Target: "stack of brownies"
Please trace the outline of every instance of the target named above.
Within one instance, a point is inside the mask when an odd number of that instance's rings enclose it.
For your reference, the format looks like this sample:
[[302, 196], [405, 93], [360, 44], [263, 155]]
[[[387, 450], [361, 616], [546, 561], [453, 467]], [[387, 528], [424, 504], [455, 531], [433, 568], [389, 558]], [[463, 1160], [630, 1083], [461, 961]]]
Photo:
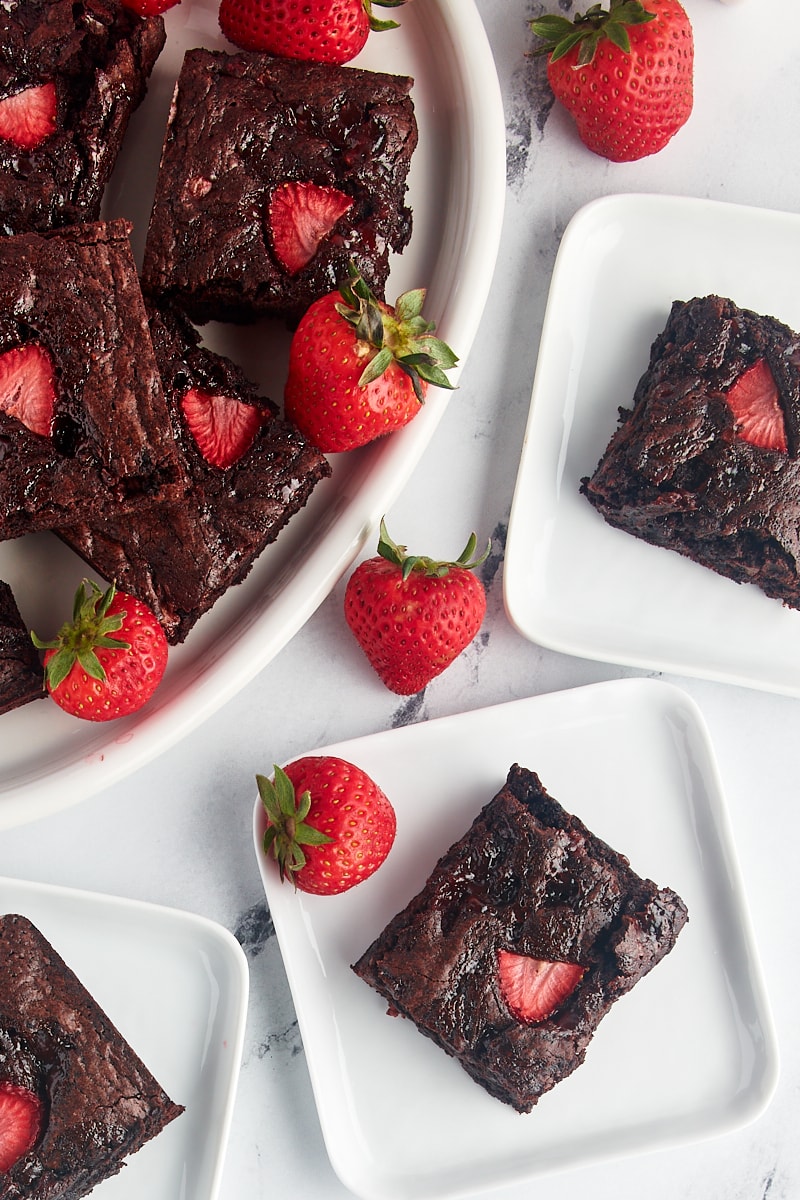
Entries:
[[[97, 573], [152, 606], [172, 644], [180, 641], [228, 588], [244, 579], [256, 559], [332, 470], [328, 462], [230, 360], [206, 348], [195, 326], [211, 320], [245, 323], [267, 316], [291, 327], [315, 298], [337, 288], [351, 259], [382, 296], [392, 253], [402, 251], [411, 236], [411, 214], [404, 201], [417, 134], [410, 79], [362, 70], [202, 49], [187, 52], [170, 108], [140, 278], [132, 252], [128, 219], [101, 220], [102, 196], [133, 111], [140, 103], [166, 36], [162, 17], [142, 18], [114, 0], [27, 0], [10, 5], [0, 42], [0, 540], [51, 529]], [[341, 213], [304, 265], [286, 262], [269, 220], [276, 191], [316, 188], [344, 197]], [[10, 593], [0, 618], [0, 660], [14, 664], [0, 676], [0, 712], [42, 693], [29, 655], [19, 652], [28, 634]]]

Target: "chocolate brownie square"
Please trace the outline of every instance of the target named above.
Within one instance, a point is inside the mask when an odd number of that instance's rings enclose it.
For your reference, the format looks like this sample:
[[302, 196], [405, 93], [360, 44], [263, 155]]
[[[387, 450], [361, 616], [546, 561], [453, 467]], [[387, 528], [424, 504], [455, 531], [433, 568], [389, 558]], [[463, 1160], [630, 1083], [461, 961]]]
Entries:
[[[231, 360], [204, 347], [194, 326], [174, 308], [152, 305], [148, 305], [153, 344], [168, 400], [171, 424], [183, 461], [185, 493], [178, 502], [142, 505], [130, 516], [109, 507], [83, 524], [62, 528], [59, 535], [101, 575], [147, 603], [157, 615], [170, 642], [182, 642], [194, 624], [228, 588], [244, 580], [257, 557], [307, 501], [317, 483], [332, 473], [326, 458], [292, 425], [278, 416], [275, 407]], [[209, 460], [200, 447], [186, 414], [187, 397], [205, 406], [213, 399], [245, 414], [256, 413], [250, 444], [228, 467]]]
[[[389, 271], [389, 252], [402, 252], [411, 234], [411, 213], [404, 203], [407, 175], [418, 136], [409, 78], [326, 64], [312, 64], [248, 53], [228, 54], [199, 49], [187, 52], [175, 91], [144, 254], [143, 285], [147, 292], [174, 300], [197, 322], [217, 319], [244, 322], [262, 315], [276, 315], [295, 323], [314, 299], [335, 289], [347, 276], [347, 260], [353, 260], [376, 292], [382, 295]], [[341, 203], [340, 214], [307, 251], [311, 256], [306, 266], [285, 265], [276, 242], [276, 209], [297, 184], [305, 196], [333, 196]]]
[[178, 493], [182, 484], [180, 459], [174, 443], [129, 239], [130, 224], [120, 220], [0, 239], [0, 538], [11, 538], [34, 530], [47, 529], [102, 511], [107, 502], [129, 508], [145, 497]]
[[631, 408], [620, 409], [620, 422], [591, 478], [582, 479], [581, 491], [609, 524], [657, 546], [671, 549], [738, 583], [752, 583], [790, 608], [800, 608], [800, 336], [776, 319], [741, 308], [728, 298], [711, 295], [673, 303], [665, 328], [651, 346], [649, 364], [635, 390]]
[[[422, 891], [390, 922], [352, 969], [390, 1003], [390, 1011], [409, 1018], [493, 1096], [522, 1112], [529, 1112], [541, 1097], [582, 1064], [590, 1041], [610, 1007], [671, 951], [688, 915], [679, 895], [635, 874], [625, 856], [611, 848], [550, 797], [535, 773], [514, 765], [499, 793], [485, 806], [465, 835], [441, 857]], [[527, 979], [527, 996], [520, 997], [514, 982]]]
[[[12, 234], [99, 219], [104, 190], [117, 158], [131, 114], [142, 101], [152, 69], [166, 39], [161, 16], [142, 18], [117, 0], [12, 0], [4, 4], [0, 32], [0, 233]], [[18, 141], [20, 119], [40, 102], [46, 106], [48, 120], [35, 138]]]
[[0, 715], [45, 695], [43, 670], [35, 647], [21, 615], [10, 585], [0, 579]]
[[88, 991], [40, 931], [24, 916], [12, 914], [0, 917], [0, 1088], [28, 1102], [39, 1119], [32, 1122], [33, 1144], [0, 1176], [0, 1194], [9, 1200], [77, 1200], [123, 1167], [125, 1161], [185, 1110], [173, 1102]]

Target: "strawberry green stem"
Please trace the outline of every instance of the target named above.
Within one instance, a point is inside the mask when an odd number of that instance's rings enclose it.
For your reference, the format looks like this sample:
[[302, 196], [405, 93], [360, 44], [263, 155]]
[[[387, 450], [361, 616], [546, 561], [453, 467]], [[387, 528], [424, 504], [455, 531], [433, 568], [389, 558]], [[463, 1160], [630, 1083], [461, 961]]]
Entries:
[[44, 642], [32, 630], [31, 639], [39, 650], [54, 650], [46, 665], [46, 680], [52, 691], [65, 679], [77, 661], [89, 676], [102, 682], [107, 676], [94, 650], [100, 647], [119, 650], [130, 649], [130, 642], [110, 636], [122, 627], [126, 614], [123, 609], [110, 616], [106, 615], [116, 594], [116, 588], [112, 583], [104, 593], [96, 583], [83, 580], [74, 597], [72, 619], [63, 625], [54, 639]]
[[257, 786], [268, 821], [263, 841], [263, 851], [277, 861], [281, 881], [289, 877], [296, 884], [296, 874], [307, 864], [303, 846], [316, 846], [331, 842], [331, 838], [306, 822], [311, 806], [311, 793], [306, 789], [298, 798], [292, 783], [284, 770], [274, 765], [274, 781], [260, 774], [256, 775]]
[[554, 62], [568, 54], [575, 46], [579, 47], [576, 66], [587, 66], [593, 59], [598, 46], [604, 39], [608, 39], [626, 54], [630, 54], [629, 26], [646, 23], [655, 19], [657, 14], [647, 10], [639, 0], [610, 0], [610, 7], [607, 11], [600, 3], [595, 3], [582, 14], [578, 13], [573, 20], [553, 14], [548, 14], [530, 23], [531, 30], [546, 43], [534, 52], [535, 55], [550, 54], [550, 60]]
[[407, 291], [398, 298], [392, 311], [380, 304], [352, 262], [348, 266], [349, 280], [339, 288], [343, 303], [337, 304], [337, 312], [352, 325], [358, 339], [375, 349], [359, 380], [361, 387], [379, 378], [394, 362], [409, 376], [419, 403], [425, 402], [422, 382], [449, 389], [453, 388], [445, 373], [458, 363], [458, 358], [446, 343], [434, 336], [435, 324], [426, 320], [421, 314], [427, 291], [421, 288]]
[[363, 0], [363, 4], [365, 12], [369, 20], [370, 30], [374, 32], [379, 32], [399, 28], [399, 23], [390, 19], [382, 19], [377, 17], [373, 12], [373, 3], [385, 8], [401, 7], [407, 0]]
[[464, 549], [457, 559], [440, 561], [424, 556], [408, 555], [407, 548], [394, 542], [389, 535], [383, 518], [380, 523], [379, 540], [377, 549], [380, 556], [401, 569], [404, 581], [415, 571], [433, 577], [445, 577], [454, 567], [473, 571], [486, 560], [491, 550], [491, 539], [482, 555], [476, 558], [477, 538], [473, 531]]

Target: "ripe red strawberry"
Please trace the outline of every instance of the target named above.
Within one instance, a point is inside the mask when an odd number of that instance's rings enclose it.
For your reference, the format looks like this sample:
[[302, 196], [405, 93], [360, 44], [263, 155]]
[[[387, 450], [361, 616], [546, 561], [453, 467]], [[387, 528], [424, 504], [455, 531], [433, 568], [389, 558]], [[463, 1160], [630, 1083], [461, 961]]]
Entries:
[[282, 769], [275, 765], [273, 781], [257, 774], [257, 785], [269, 821], [264, 838], [264, 852], [276, 859], [282, 880], [289, 876], [300, 890], [319, 895], [332, 895], [344, 892], [372, 875], [388, 856], [396, 834], [396, 816], [390, 801], [372, 779], [358, 767], [338, 757], [321, 755], [299, 758]]
[[316, 185], [310, 182], [289, 182], [280, 185], [273, 191], [269, 207], [268, 223], [275, 255], [288, 272], [293, 275], [303, 269], [314, 257], [321, 242], [332, 232], [337, 222], [352, 206], [352, 198], [336, 188]]
[[37, 1095], [21, 1086], [3, 1080], [0, 1084], [0, 1174], [4, 1174], [32, 1148], [39, 1135], [42, 1122], [42, 1105]]
[[36, 343], [28, 343], [0, 354], [0, 411], [14, 417], [35, 433], [45, 436], [50, 435], [56, 396], [52, 361], [48, 352]]
[[573, 963], [547, 961], [501, 949], [497, 954], [498, 974], [501, 993], [509, 1010], [518, 1020], [530, 1024], [543, 1020], [559, 1008], [577, 986], [585, 971], [583, 967]]
[[401, 294], [394, 307], [376, 299], [361, 276], [351, 267], [351, 282], [313, 303], [302, 318], [292, 338], [284, 396], [286, 416], [325, 453], [354, 449], [405, 425], [418, 413], [429, 384], [450, 388], [445, 372], [459, 361], [450, 348], [434, 335], [435, 326], [422, 317], [425, 289], [419, 289]]
[[88, 590], [82, 582], [75, 597], [72, 620], [64, 624], [55, 639], [45, 643], [32, 633], [34, 644], [44, 651], [45, 681], [52, 698], [68, 713], [87, 720], [106, 721], [135, 712], [149, 700], [162, 678], [167, 663], [168, 647], [164, 633], [151, 610], [137, 599], [110, 586], [104, 593], [93, 581]]
[[192, 388], [185, 393], [181, 400], [181, 408], [188, 428], [205, 459], [212, 465], [225, 469], [232, 465], [250, 449], [265, 419], [265, 414], [257, 407], [221, 393], [210, 393], [198, 388]]
[[476, 539], [473, 533], [460, 557], [452, 562], [437, 562], [425, 557], [407, 556], [406, 547], [394, 544], [381, 521], [378, 555], [359, 564], [347, 582], [344, 600], [345, 620], [375, 671], [389, 689], [401, 695], [416, 694], [451, 663], [476, 636], [486, 611], [485, 589], [473, 570], [488, 557], [490, 546], [478, 560], [474, 558]]
[[737, 436], [763, 449], [782, 451], [786, 453], [788, 449], [784, 415], [779, 399], [777, 386], [768, 364], [764, 359], [759, 359], [740, 376], [736, 380], [725, 395], [726, 400], [735, 420]]
[[33, 150], [56, 130], [57, 102], [56, 88], [52, 81], [44, 84], [31, 86], [21, 91], [0, 99], [0, 139], [5, 139], [24, 150]]
[[221, 0], [219, 11], [219, 24], [224, 35], [238, 47], [300, 60], [341, 64], [348, 62], [358, 54], [366, 43], [370, 31], [381, 31], [398, 27], [395, 21], [377, 19], [372, 10], [373, 2], [383, 7], [397, 7], [406, 0]]
[[687, 121], [693, 108], [693, 33], [687, 13], [677, 0], [611, 0], [608, 12], [597, 2], [573, 20], [550, 14], [530, 23], [532, 30], [547, 43], [537, 53], [549, 53], [548, 77], [554, 93], [575, 119], [580, 138], [591, 151], [614, 162], [633, 161], [660, 151]]

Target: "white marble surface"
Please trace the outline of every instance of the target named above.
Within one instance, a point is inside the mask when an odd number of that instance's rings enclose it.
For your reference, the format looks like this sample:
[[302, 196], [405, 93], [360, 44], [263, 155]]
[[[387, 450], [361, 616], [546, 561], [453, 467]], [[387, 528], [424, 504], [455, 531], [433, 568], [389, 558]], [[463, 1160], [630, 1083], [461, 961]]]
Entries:
[[[124, 782], [58, 815], [2, 833], [0, 874], [149, 900], [207, 915], [235, 932], [247, 951], [251, 975], [251, 998], [238, 1098], [220, 1194], [223, 1200], [256, 1200], [281, 1192], [330, 1200], [348, 1195], [329, 1165], [319, 1132], [299, 1034], [252, 851], [250, 823], [256, 772], [317, 746], [405, 723], [630, 674], [618, 666], [563, 657], [527, 642], [511, 629], [502, 602], [502, 548], [527, 412], [549, 277], [560, 235], [574, 211], [593, 197], [624, 190], [684, 194], [800, 212], [797, 46], [800, 42], [798, 0], [771, 0], [771, 40], [751, 28], [756, 5], [728, 6], [717, 0], [686, 0], [697, 34], [696, 107], [689, 124], [664, 152], [642, 163], [614, 167], [581, 148], [562, 113], [549, 109], [540, 64], [525, 55], [532, 45], [525, 22], [546, 7], [531, 0], [477, 0], [496, 58], [507, 118], [508, 172], [507, 211], [493, 293], [459, 388], [423, 460], [387, 518], [395, 537], [436, 555], [459, 551], [470, 528], [495, 539], [496, 552], [486, 573], [489, 612], [481, 635], [456, 665], [410, 702], [393, 696], [370, 674], [343, 623], [341, 582], [300, 633], [255, 680], [186, 740]], [[540, 1188], [556, 1200], [597, 1197], [633, 1200], [646, 1193], [654, 1200], [770, 1200], [800, 1196], [800, 1047], [795, 1010], [800, 974], [795, 955], [795, 873], [800, 831], [794, 764], [799, 703], [794, 699], [683, 678], [674, 680], [697, 701], [707, 722], [719, 762], [779, 1039], [783, 1071], [773, 1103], [754, 1125], [711, 1141], [562, 1174], [494, 1196], [518, 1200]]]

